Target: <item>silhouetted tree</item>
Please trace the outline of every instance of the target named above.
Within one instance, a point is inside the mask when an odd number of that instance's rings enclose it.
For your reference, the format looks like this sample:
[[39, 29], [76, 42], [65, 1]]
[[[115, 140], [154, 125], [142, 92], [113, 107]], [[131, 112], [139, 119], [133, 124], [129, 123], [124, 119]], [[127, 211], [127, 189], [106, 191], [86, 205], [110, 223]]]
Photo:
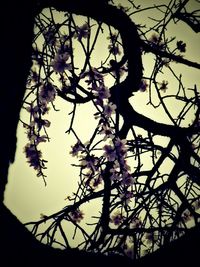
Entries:
[[[184, 57], [188, 43], [167, 35], [167, 29], [173, 24], [185, 23], [196, 33], [200, 31], [199, 10], [189, 10], [189, 1], [169, 1], [144, 8], [133, 1], [123, 1], [120, 6], [113, 1], [97, 1], [93, 4], [89, 1], [55, 1], [48, 0], [12, 3], [12, 8], [4, 6], [5, 13], [9, 13], [13, 34], [5, 27], [6, 42], [3, 57], [4, 65], [2, 79], [1, 104], [2, 124], [4, 129], [1, 133], [2, 146], [0, 163], [1, 169], [1, 197], [2, 225], [6, 224], [6, 220], [13, 220], [8, 230], [2, 235], [8, 251], [13, 232], [9, 233], [10, 228], [17, 229], [26, 239], [33, 251], [26, 247], [26, 257], [42, 257], [41, 265], [47, 261], [53, 265], [64, 259], [80, 258], [81, 262], [88, 263], [92, 259], [91, 264], [113, 264], [119, 266], [124, 262], [131, 266], [132, 261], [139, 266], [150, 261], [157, 267], [164, 256], [171, 255], [165, 263], [169, 264], [178, 248], [188, 253], [188, 259], [184, 258], [184, 262], [188, 263], [197, 251], [192, 241], [190, 249], [185, 245], [192, 236], [198, 237], [200, 199], [199, 194], [200, 187], [199, 154], [199, 91], [196, 82], [188, 87], [184, 85], [184, 79], [176, 71], [177, 63], [189, 68], [200, 69], [200, 64]], [[76, 143], [72, 145], [71, 155], [78, 158], [75, 167], [80, 169], [78, 188], [68, 199], [69, 204], [54, 214], [42, 216], [41, 220], [26, 224], [32, 227], [32, 234], [48, 245], [39, 244], [31, 235], [9, 212], [3, 204], [3, 194], [6, 185], [9, 163], [14, 161], [17, 128], [20, 109], [25, 108], [29, 115], [28, 121], [20, 119], [27, 132], [28, 142], [24, 150], [27, 161], [46, 182], [45, 170], [48, 166], [40, 150], [41, 142], [49, 141], [48, 130], [50, 123], [47, 115], [50, 108], [56, 109], [56, 101], [59, 97], [71, 104], [70, 123], [66, 133], [75, 136]], [[80, 139], [78, 130], [73, 126], [78, 105], [90, 105], [97, 125], [86, 142]], [[151, 117], [139, 113], [131, 101], [139, 93], [148, 95], [148, 104], [154, 108], [165, 112], [168, 123], [162, 123]], [[82, 205], [99, 198], [103, 205], [98, 217], [94, 218], [89, 234], [86, 229], [86, 225], [82, 223], [84, 216]], [[136, 24], [134, 17], [147, 11], [160, 12], [160, 17], [152, 20], [152, 26]], [[101, 61], [93, 62], [94, 49], [103, 38], [108, 41], [108, 48]], [[66, 226], [70, 224], [74, 225], [74, 238], [79, 231], [83, 238], [75, 250], [71, 248]], [[152, 67], [149, 75], [145, 71], [145, 56], [152, 55]], [[175, 81], [176, 87], [170, 88], [166, 73]], [[169, 100], [174, 101], [177, 106], [177, 113], [170, 109]], [[77, 46], [82, 56], [82, 62], [77, 64]], [[76, 15], [85, 16], [85, 22], [76, 20]], [[65, 251], [52, 249], [53, 245], [60, 245]], [[46, 224], [46, 229], [40, 232], [40, 226]], [[12, 243], [17, 246], [20, 236]], [[170, 162], [169, 169], [164, 167]], [[180, 263], [182, 255], [178, 254]], [[181, 247], [179, 240], [184, 243]], [[190, 226], [195, 227], [189, 231]]]

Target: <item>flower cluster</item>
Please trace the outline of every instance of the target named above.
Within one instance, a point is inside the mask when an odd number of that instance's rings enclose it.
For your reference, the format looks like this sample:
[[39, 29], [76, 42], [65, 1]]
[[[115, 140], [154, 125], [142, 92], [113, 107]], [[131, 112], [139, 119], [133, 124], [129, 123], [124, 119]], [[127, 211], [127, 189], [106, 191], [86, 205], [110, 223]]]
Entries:
[[104, 156], [109, 160], [107, 161], [112, 161], [119, 160], [119, 161], [122, 165], [124, 162], [124, 158], [123, 158], [126, 154], [127, 153], [127, 149], [125, 145], [126, 145], [126, 140], [124, 139], [122, 140], [118, 137], [113, 140], [112, 140], [110, 145], [105, 145], [103, 149], [104, 149]]
[[88, 191], [93, 190], [94, 190], [102, 183], [101, 170], [100, 172], [101, 162], [100, 164], [101, 159], [93, 154], [88, 150], [88, 146], [89, 144], [87, 141], [84, 145], [79, 139], [75, 144], [76, 145], [71, 146], [71, 149], [70, 153], [73, 157], [77, 157], [79, 160], [78, 168], [79, 166], [81, 170], [81, 174], [83, 175], [84, 179], [84, 184]]
[[[54, 85], [47, 79], [44, 82], [40, 77], [40, 83], [35, 84], [35, 80], [30, 80], [29, 83], [32, 83], [37, 93], [36, 95], [36, 99], [31, 99], [30, 102], [26, 101], [26, 106], [24, 105], [25, 109], [29, 114], [30, 119], [29, 120], [29, 124], [23, 123], [24, 128], [26, 128], [27, 137], [29, 142], [25, 147], [24, 150], [25, 155], [29, 162], [31, 167], [37, 170], [37, 174], [38, 176], [42, 175], [44, 179], [45, 176], [42, 171], [45, 167], [46, 160], [42, 159], [42, 154], [38, 146], [40, 143], [45, 142], [49, 139], [46, 128], [50, 127], [51, 123], [49, 120], [44, 117], [50, 110], [49, 104], [51, 104], [55, 101], [56, 95], [56, 90]], [[35, 75], [31, 70], [30, 74], [30, 78], [34, 79]]]
[[104, 78], [102, 74], [96, 69], [95, 68], [91, 68], [91, 69], [83, 74], [82, 77], [83, 78], [87, 77], [88, 78], [84, 81], [88, 84], [87, 85], [91, 86], [90, 88], [96, 98], [99, 105], [103, 105], [103, 100], [106, 99], [110, 98], [111, 95], [109, 90], [108, 87], [105, 86], [104, 82]]
[[130, 167], [127, 163], [126, 157], [127, 153], [126, 140], [122, 140], [118, 138], [114, 138], [110, 143], [104, 146], [104, 156], [109, 162], [113, 162], [112, 168], [110, 170], [110, 178], [113, 183], [118, 182], [122, 187], [120, 192], [119, 193], [119, 197], [124, 205], [128, 205], [132, 198], [133, 198], [133, 194], [132, 190], [129, 190], [129, 186], [130, 187], [135, 183], [135, 179], [134, 178], [130, 172]]
[[96, 170], [96, 173], [94, 170], [90, 170], [90, 168], [84, 175], [85, 179], [84, 183], [88, 191], [92, 192], [96, 190], [101, 184], [102, 186], [103, 179], [101, 174]]
[[27, 160], [31, 167], [32, 166], [35, 170], [39, 171], [40, 169], [41, 164], [41, 160], [42, 154], [40, 150], [39, 152], [34, 144], [27, 144], [24, 149], [25, 155], [28, 160]]

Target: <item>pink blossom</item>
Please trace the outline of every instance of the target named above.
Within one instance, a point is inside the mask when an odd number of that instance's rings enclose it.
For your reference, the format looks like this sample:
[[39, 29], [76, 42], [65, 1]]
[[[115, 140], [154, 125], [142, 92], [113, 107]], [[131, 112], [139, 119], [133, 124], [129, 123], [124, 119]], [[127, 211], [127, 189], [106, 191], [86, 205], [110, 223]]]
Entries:
[[127, 141], [125, 140], [127, 139], [123, 139], [121, 140], [120, 138], [116, 138], [116, 140], [114, 142], [115, 148], [118, 156], [124, 156], [127, 152], [127, 150], [126, 145], [125, 147]]
[[55, 72], [61, 73], [64, 72], [65, 69], [70, 70], [71, 70], [71, 65], [70, 63], [66, 63], [66, 62], [69, 58], [71, 56], [67, 53], [65, 53], [61, 54], [57, 53], [51, 63], [52, 66]]
[[70, 215], [72, 221], [76, 223], [80, 223], [83, 218], [84, 218], [84, 214], [81, 210], [77, 209], [78, 210], [71, 211], [69, 215]]
[[166, 92], [167, 88], [168, 90], [167, 84], [168, 86], [168, 81], [163, 80], [161, 84], [160, 85], [160, 90], [161, 90], [165, 92]]
[[90, 28], [86, 22], [85, 24], [80, 27], [78, 25], [76, 28], [76, 34], [74, 36], [78, 38], [78, 41], [81, 41], [83, 37], [84, 38], [87, 38], [89, 36], [90, 32]]
[[142, 226], [142, 222], [140, 217], [134, 217], [131, 221], [131, 227], [133, 228], [137, 228]]
[[45, 102], [47, 103], [51, 102], [55, 99], [56, 93], [54, 86], [50, 83], [49, 82], [45, 84], [40, 88], [39, 95], [39, 97], [41, 101], [41, 102]]
[[132, 175], [127, 172], [126, 171], [123, 175], [122, 184], [127, 185], [125, 186], [130, 186], [134, 184], [135, 180], [132, 176]]
[[31, 144], [27, 144], [24, 149], [24, 150], [28, 163], [30, 163], [30, 167], [31, 166], [36, 170], [38, 170], [40, 167], [40, 159], [42, 155], [41, 151], [39, 151], [37, 150], [35, 145]]
[[147, 84], [146, 80], [141, 80], [140, 86], [139, 90], [142, 92], [148, 91], [147, 90], [148, 86], [148, 82]]
[[123, 222], [124, 218], [124, 217], [121, 213], [117, 212], [111, 216], [111, 222], [115, 225], [119, 225]]
[[116, 158], [116, 152], [114, 146], [110, 145], [105, 145], [103, 148], [105, 152], [104, 151], [104, 155], [108, 160], [109, 161], [114, 161]]
[[186, 43], [185, 43], [182, 41], [177, 41], [177, 48], [179, 51], [183, 53], [186, 52]]
[[119, 197], [120, 197], [122, 201], [124, 201], [126, 205], [130, 202], [132, 197], [133, 197], [133, 193], [131, 191], [125, 190], [124, 192], [119, 195]]
[[113, 139], [114, 137], [113, 129], [106, 124], [104, 125], [103, 125], [101, 130], [100, 130], [99, 134], [104, 134], [105, 135], [104, 140], [108, 139], [109, 138]]
[[121, 53], [120, 49], [118, 44], [110, 44], [108, 47], [110, 53], [114, 55], [120, 55]]
[[117, 107], [116, 105], [112, 103], [108, 103], [108, 104], [104, 106], [104, 114], [109, 117], [114, 113]]
[[79, 141], [73, 146], [71, 146], [72, 150], [70, 152], [71, 155], [74, 156], [78, 156], [78, 154], [79, 152], [84, 150], [84, 146], [82, 145], [80, 141]]
[[94, 95], [100, 99], [100, 100], [107, 99], [111, 96], [110, 92], [108, 88], [101, 84], [98, 88], [97, 86], [96, 89], [94, 93]]
[[81, 159], [81, 164], [82, 166], [90, 169], [94, 172], [96, 171], [98, 162], [98, 158], [93, 155], [88, 155], [84, 157]]
[[30, 111], [31, 116], [35, 117], [34, 118], [38, 117], [38, 113], [39, 109], [38, 106], [35, 106], [31, 105], [26, 108], [26, 109], [29, 113]]
[[54, 45], [56, 40], [55, 36], [56, 30], [55, 28], [51, 27], [48, 28], [48, 29], [43, 32], [43, 34], [48, 45]]

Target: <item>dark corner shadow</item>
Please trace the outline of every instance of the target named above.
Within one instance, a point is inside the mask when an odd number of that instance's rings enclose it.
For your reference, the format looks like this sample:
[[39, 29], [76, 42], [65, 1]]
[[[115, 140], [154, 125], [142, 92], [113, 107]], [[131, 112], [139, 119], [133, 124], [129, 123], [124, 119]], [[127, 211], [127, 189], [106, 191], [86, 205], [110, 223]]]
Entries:
[[0, 264], [2, 267], [7, 266], [51, 266], [59, 266], [65, 262], [67, 267], [69, 263], [74, 265], [72, 266], [80, 266], [80, 265], [89, 267], [96, 266], [94, 267], [103, 266], [121, 266], [125, 263], [127, 267], [132, 266], [131, 261], [122, 257], [118, 256], [109, 256], [97, 255], [92, 253], [88, 253], [74, 249], [69, 249], [65, 250], [55, 249], [39, 242], [25, 227], [9, 210], [6, 206], [2, 205], [0, 209], [0, 244], [1, 242], [0, 255], [1, 255]]
[[161, 266], [198, 266], [197, 262], [199, 261], [199, 249], [200, 231], [197, 227], [190, 229], [186, 235], [175, 241], [171, 242], [168, 246], [164, 247], [159, 250], [136, 261], [133, 261], [121, 256], [114, 255], [106, 256], [80, 251], [76, 249], [69, 249], [65, 250], [55, 249], [39, 242], [9, 210], [3, 204], [0, 209], [0, 240], [1, 244], [0, 253], [1, 257], [0, 264], [2, 267], [7, 266], [59, 266], [65, 262], [67, 266], [72, 263], [74, 267], [79, 266], [95, 267], [106, 266], [120, 267], [124, 266], [128, 267], [133, 266], [139, 267], [152, 266], [156, 267]]

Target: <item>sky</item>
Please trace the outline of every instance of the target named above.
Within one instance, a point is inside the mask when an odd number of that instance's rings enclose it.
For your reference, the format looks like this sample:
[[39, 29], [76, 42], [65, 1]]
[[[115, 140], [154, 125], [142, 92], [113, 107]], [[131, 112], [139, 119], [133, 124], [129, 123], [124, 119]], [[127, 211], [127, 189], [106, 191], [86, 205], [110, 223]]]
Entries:
[[[41, 147], [44, 158], [48, 160], [47, 179], [47, 186], [45, 186], [43, 181], [40, 177], [36, 177], [36, 173], [28, 164], [23, 151], [24, 147], [27, 143], [27, 139], [22, 124], [19, 124], [17, 134], [18, 141], [15, 162], [9, 167], [9, 176], [5, 194], [5, 204], [19, 219], [23, 223], [40, 219], [40, 214], [51, 214], [63, 208], [67, 202], [66, 197], [76, 190], [78, 179], [78, 170], [71, 165], [76, 162], [75, 158], [71, 157], [69, 153], [75, 140], [73, 136], [70, 136], [65, 133], [69, 126], [70, 120], [69, 116], [72, 106], [57, 96], [55, 104], [59, 112], [50, 111], [48, 117], [51, 123], [48, 133], [51, 138], [51, 142], [44, 143]], [[179, 40], [183, 40], [187, 45], [186, 58], [192, 61], [200, 62], [199, 44], [200, 42], [200, 34], [195, 34], [183, 23], [181, 22], [176, 25], [172, 25], [167, 34], [170, 36], [174, 36]], [[81, 139], [87, 141], [96, 124], [93, 115], [92, 106], [88, 104], [78, 106], [74, 126], [77, 129]], [[164, 111], [160, 109], [156, 109], [147, 104], [148, 100], [148, 92], [136, 92], [130, 100], [136, 111], [154, 119], [159, 122], [163, 122], [170, 123]], [[182, 79], [183, 83], [186, 87], [193, 88], [194, 84], [200, 85], [200, 76], [197, 70], [174, 63], [173, 67], [175, 66], [177, 75], [182, 74]], [[152, 55], [146, 55], [143, 59], [143, 63], [145, 67], [144, 76], [148, 76], [151, 72], [154, 61]], [[102, 38], [96, 49], [96, 53], [94, 57], [94, 63], [104, 57], [103, 52], [107, 42]], [[167, 93], [172, 93], [178, 84], [172, 80], [170, 73], [167, 71], [161, 75], [160, 79], [169, 81], [169, 86]], [[86, 217], [92, 214], [97, 216], [97, 206], [102, 204], [101, 203], [89, 203], [85, 209]], [[142, 16], [135, 14], [135, 21], [139, 23], [148, 23], [148, 16], [155, 16], [149, 10]], [[176, 101], [169, 100], [168, 106], [172, 114], [177, 114], [179, 107]], [[135, 1], [136, 4], [149, 5], [155, 1]], [[187, 125], [192, 121], [194, 115], [192, 112], [184, 123]], [[23, 109], [21, 112], [22, 119], [27, 117]], [[190, 1], [191, 8], [196, 4], [194, 0]], [[155, 106], [158, 100], [155, 95], [153, 99]], [[84, 21], [85, 18], [79, 16], [79, 21]], [[165, 168], [170, 168], [170, 163], [166, 163]], [[165, 142], [164, 138], [160, 138], [160, 142]], [[78, 54], [76, 61], [81, 57]], [[117, 1], [122, 4], [125, 1]]]

